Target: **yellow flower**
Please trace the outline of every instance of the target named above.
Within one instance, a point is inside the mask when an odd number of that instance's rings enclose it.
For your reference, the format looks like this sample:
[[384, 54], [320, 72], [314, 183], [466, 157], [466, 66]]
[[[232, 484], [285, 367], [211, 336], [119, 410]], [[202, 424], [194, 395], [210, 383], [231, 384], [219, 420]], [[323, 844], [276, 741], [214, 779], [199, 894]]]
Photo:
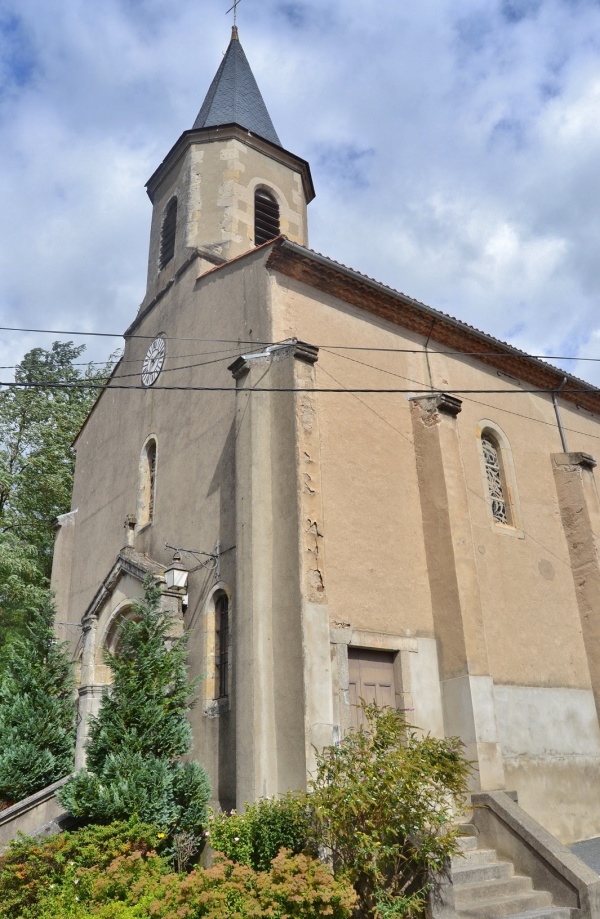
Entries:
[[157, 834], [157, 838], [162, 839], [163, 837], [164, 839], [166, 834], [162, 832], [160, 832]]

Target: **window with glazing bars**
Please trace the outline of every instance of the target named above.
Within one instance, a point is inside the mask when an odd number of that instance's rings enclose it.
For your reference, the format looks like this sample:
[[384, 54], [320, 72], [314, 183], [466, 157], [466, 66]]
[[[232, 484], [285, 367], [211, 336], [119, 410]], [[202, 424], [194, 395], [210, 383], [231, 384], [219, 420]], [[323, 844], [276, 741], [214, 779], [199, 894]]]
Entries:
[[163, 220], [161, 232], [161, 238], [159, 264], [160, 271], [174, 258], [177, 217], [177, 198], [173, 197], [168, 203]]
[[217, 599], [215, 605], [216, 635], [217, 640], [216, 644], [215, 673], [215, 685], [218, 692], [218, 698], [225, 698], [228, 694], [228, 663], [229, 641], [229, 618], [228, 597], [224, 594], [220, 594]]
[[483, 434], [481, 440], [485, 467], [486, 483], [491, 503], [492, 512], [495, 522], [511, 525], [510, 509], [508, 504], [503, 472], [498, 446], [489, 435]]
[[255, 245], [259, 245], [280, 235], [280, 221], [279, 206], [273, 195], [262, 189], [258, 189], [255, 194]]

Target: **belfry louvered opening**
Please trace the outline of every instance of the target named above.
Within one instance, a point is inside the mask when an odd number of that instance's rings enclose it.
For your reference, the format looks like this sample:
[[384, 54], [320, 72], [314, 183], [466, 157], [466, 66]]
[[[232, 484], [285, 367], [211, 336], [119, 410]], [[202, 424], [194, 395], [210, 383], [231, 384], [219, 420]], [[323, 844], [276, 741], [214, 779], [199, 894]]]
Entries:
[[159, 269], [162, 270], [171, 260], [174, 256], [177, 218], [177, 198], [173, 197], [168, 203], [163, 220], [161, 232], [161, 238], [159, 264]]
[[279, 205], [273, 196], [268, 192], [263, 189], [258, 189], [255, 194], [255, 245], [260, 245], [280, 235], [280, 222]]

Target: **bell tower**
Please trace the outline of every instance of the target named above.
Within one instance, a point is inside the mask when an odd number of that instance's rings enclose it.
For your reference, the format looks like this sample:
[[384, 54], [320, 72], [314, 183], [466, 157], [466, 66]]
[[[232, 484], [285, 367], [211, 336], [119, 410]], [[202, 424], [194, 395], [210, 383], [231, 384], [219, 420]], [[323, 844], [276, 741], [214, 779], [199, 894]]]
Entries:
[[234, 25], [230, 43], [191, 130], [184, 132], [147, 183], [147, 191], [153, 206], [146, 302], [157, 294], [192, 255], [197, 254], [209, 263], [218, 264], [230, 260], [281, 234], [304, 246], [308, 243], [306, 210], [315, 193], [308, 163], [282, 147], [239, 39], [238, 30]]

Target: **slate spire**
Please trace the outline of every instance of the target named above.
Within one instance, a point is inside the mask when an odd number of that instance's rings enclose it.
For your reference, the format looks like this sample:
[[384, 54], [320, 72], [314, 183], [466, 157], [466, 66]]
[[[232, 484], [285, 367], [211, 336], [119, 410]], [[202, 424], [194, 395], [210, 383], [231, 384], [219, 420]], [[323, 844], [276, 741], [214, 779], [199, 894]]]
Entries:
[[233, 26], [231, 42], [214, 78], [192, 129], [221, 126], [234, 123], [281, 147], [280, 142], [245, 54], [239, 41], [237, 27]]

